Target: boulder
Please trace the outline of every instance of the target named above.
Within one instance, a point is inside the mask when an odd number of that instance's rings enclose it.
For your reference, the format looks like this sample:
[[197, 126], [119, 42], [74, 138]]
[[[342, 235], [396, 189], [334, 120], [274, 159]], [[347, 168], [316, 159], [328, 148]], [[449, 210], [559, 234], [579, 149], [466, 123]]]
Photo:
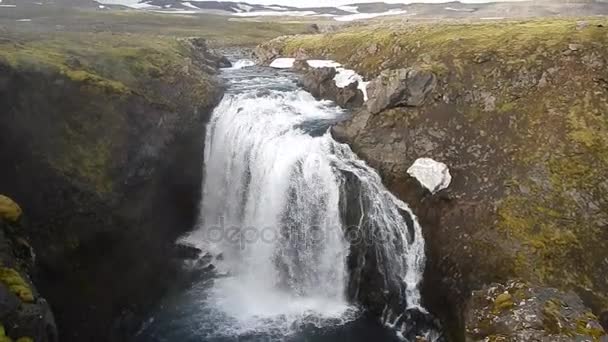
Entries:
[[4, 195], [0, 195], [0, 219], [6, 220], [10, 222], [14, 222], [18, 221], [22, 214], [22, 210], [19, 205], [10, 198]]
[[437, 82], [436, 76], [430, 71], [422, 69], [408, 68], [407, 69], [387, 70], [383, 71], [378, 77], [371, 81], [367, 88], [369, 99], [367, 103], [367, 108], [372, 114], [376, 114], [386, 109], [403, 106], [417, 107], [422, 105], [430, 92], [435, 89]]
[[335, 68], [331, 67], [325, 67], [321, 68], [310, 68], [301, 76], [299, 82], [303, 89], [311, 93], [316, 99], [325, 99], [334, 101], [338, 105], [343, 108], [351, 109], [361, 107], [364, 102], [363, 92], [358, 87], [358, 83], [354, 82], [343, 88], [338, 87], [334, 80], [337, 72]]

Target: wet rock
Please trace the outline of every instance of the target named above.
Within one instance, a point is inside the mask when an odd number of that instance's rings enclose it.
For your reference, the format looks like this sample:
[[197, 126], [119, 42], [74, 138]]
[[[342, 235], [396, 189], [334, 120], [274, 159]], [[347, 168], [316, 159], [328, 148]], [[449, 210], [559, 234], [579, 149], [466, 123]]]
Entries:
[[369, 97], [367, 104], [368, 109], [373, 115], [387, 109], [402, 106], [409, 106], [414, 107], [421, 106], [424, 102], [429, 94], [435, 89], [437, 82], [436, 76], [430, 71], [411, 68], [406, 69], [386, 70], [381, 73], [377, 78], [370, 82], [367, 88]]
[[37, 342], [58, 342], [58, 334], [53, 315], [48, 304], [44, 299], [40, 299], [35, 303], [22, 303], [17, 310], [4, 318], [3, 322], [8, 336], [15, 337], [30, 337]]
[[0, 283], [0, 318], [5, 316], [11, 312], [17, 309], [20, 304], [19, 298], [14, 294], [2, 283]]
[[175, 252], [175, 256], [179, 259], [187, 259], [191, 260], [196, 259], [199, 257], [202, 252], [203, 251], [194, 246], [188, 244], [180, 243], [179, 243], [174, 246]]

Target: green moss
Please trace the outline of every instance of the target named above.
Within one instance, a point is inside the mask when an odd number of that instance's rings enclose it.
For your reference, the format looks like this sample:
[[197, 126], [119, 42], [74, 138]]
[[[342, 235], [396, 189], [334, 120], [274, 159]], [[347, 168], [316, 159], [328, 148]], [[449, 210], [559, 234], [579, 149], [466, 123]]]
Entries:
[[0, 194], [0, 218], [12, 222], [18, 221], [22, 214], [22, 210], [18, 204], [14, 202], [11, 198]]
[[20, 337], [22, 338], [18, 338], [15, 342], [34, 342], [34, 339], [30, 337]]
[[597, 322], [597, 317], [591, 314], [586, 317], [581, 317], [576, 320], [576, 324], [575, 333], [579, 335], [588, 336], [592, 337], [594, 341], [600, 341], [600, 338], [605, 335], [604, 330], [597, 323], [592, 325], [589, 321], [593, 321]]
[[[545, 19], [539, 20], [465, 24], [455, 23], [440, 23], [409, 25], [401, 25], [397, 23], [361, 26], [353, 27], [337, 33], [309, 36], [299, 36], [287, 39], [280, 47], [285, 55], [293, 55], [299, 51], [305, 51], [312, 56], [332, 57], [353, 67], [365, 75], [377, 74], [383, 68], [403, 67], [422, 62], [423, 58], [452, 66], [456, 63], [461, 64], [455, 69], [462, 69], [464, 64], [477, 63], [479, 54], [490, 55], [490, 61], [506, 59], [530, 65], [539, 63], [552, 53], [561, 53], [569, 41], [577, 41], [583, 45], [594, 40], [605, 38], [602, 28], [590, 27], [595, 24], [606, 24], [605, 19], [588, 19], [591, 25], [588, 30], [576, 30], [576, 20]], [[372, 54], [366, 52], [371, 43], [376, 44], [378, 51]]]
[[493, 314], [498, 314], [506, 310], [511, 309], [514, 305], [513, 298], [512, 296], [508, 291], [497, 296], [494, 302]]
[[34, 298], [33, 293], [29, 285], [23, 278], [15, 269], [4, 267], [0, 267], [0, 282], [7, 286], [10, 291], [20, 298], [23, 302], [33, 302]]
[[544, 330], [553, 334], [558, 334], [562, 333], [562, 326], [561, 322], [563, 319], [560, 308], [561, 304], [553, 300], [548, 300], [543, 307], [542, 312], [543, 316], [542, 319]]

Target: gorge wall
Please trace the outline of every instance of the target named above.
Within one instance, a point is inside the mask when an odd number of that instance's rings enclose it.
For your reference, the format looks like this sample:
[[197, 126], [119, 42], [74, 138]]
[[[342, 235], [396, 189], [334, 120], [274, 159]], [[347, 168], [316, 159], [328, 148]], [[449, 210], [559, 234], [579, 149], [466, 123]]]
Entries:
[[179, 269], [172, 240], [193, 226], [199, 208], [204, 125], [212, 109], [222, 97], [222, 86], [214, 74], [228, 62], [210, 51], [203, 39], [146, 38], [138, 41], [135, 37], [100, 33], [92, 34], [66, 35], [48, 40], [7, 39], [0, 41], [0, 163], [0, 191], [18, 203], [25, 212], [19, 234], [31, 242], [36, 254], [36, 264], [27, 270], [41, 292], [51, 304], [59, 327], [59, 341], [126, 341], [139, 327], [141, 315], [175, 284]]
[[[304, 59], [333, 59], [357, 71], [369, 80], [383, 73], [378, 85], [386, 91], [395, 83], [407, 85], [396, 99], [380, 90], [371, 95], [366, 107], [353, 111], [352, 119], [334, 128], [334, 135], [352, 146], [353, 150], [381, 173], [384, 181], [394, 193], [411, 205], [420, 219], [427, 242], [428, 263], [423, 291], [426, 305], [446, 323], [452, 339], [526, 340], [532, 336], [550, 336], [556, 341], [583, 335], [596, 340], [605, 333], [598, 324], [608, 308], [608, 250], [602, 244], [608, 237], [608, 83], [608, 22], [603, 19], [578, 20], [539, 20], [511, 22], [409, 24], [390, 22], [320, 35], [281, 37], [258, 47], [256, 55], [264, 63], [282, 55]], [[453, 176], [451, 187], [434, 196], [422, 189], [405, 171], [419, 157], [428, 157], [447, 164]], [[561, 307], [578, 308], [576, 316], [563, 313]], [[535, 314], [534, 322], [526, 322], [521, 311]], [[526, 300], [539, 305], [525, 306]]]

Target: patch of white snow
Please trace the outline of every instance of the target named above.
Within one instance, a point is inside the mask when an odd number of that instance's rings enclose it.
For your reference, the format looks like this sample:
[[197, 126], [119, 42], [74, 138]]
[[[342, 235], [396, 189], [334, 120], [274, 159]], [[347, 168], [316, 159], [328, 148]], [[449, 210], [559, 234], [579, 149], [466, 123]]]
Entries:
[[357, 13], [359, 13], [358, 8], [360, 6], [352, 5], [347, 5], [343, 6], [339, 6], [336, 8], [346, 12]]
[[233, 13], [234, 16], [245, 17], [268, 16], [310, 16], [318, 14], [313, 11], [254, 11], [252, 12]]
[[449, 169], [446, 164], [434, 160], [430, 158], [419, 158], [414, 163], [407, 171], [409, 175], [415, 178], [426, 188], [433, 194], [448, 187], [450, 185], [452, 178], [450, 174]]
[[154, 10], [153, 12], [157, 13], [170, 14], [193, 14], [197, 13], [197, 11], [189, 10]]
[[190, 8], [198, 10], [200, 10], [200, 8], [199, 8], [191, 3], [192, 2], [182, 2], [182, 6], [183, 5]]
[[334, 19], [338, 21], [352, 21], [359, 20], [368, 19], [385, 16], [398, 15], [407, 13], [407, 10], [397, 10], [393, 9], [385, 12], [375, 13], [359, 13], [347, 15], [340, 16], [336, 16]]
[[295, 58], [277, 58], [269, 65], [271, 68], [284, 69], [292, 68], [295, 62]]

